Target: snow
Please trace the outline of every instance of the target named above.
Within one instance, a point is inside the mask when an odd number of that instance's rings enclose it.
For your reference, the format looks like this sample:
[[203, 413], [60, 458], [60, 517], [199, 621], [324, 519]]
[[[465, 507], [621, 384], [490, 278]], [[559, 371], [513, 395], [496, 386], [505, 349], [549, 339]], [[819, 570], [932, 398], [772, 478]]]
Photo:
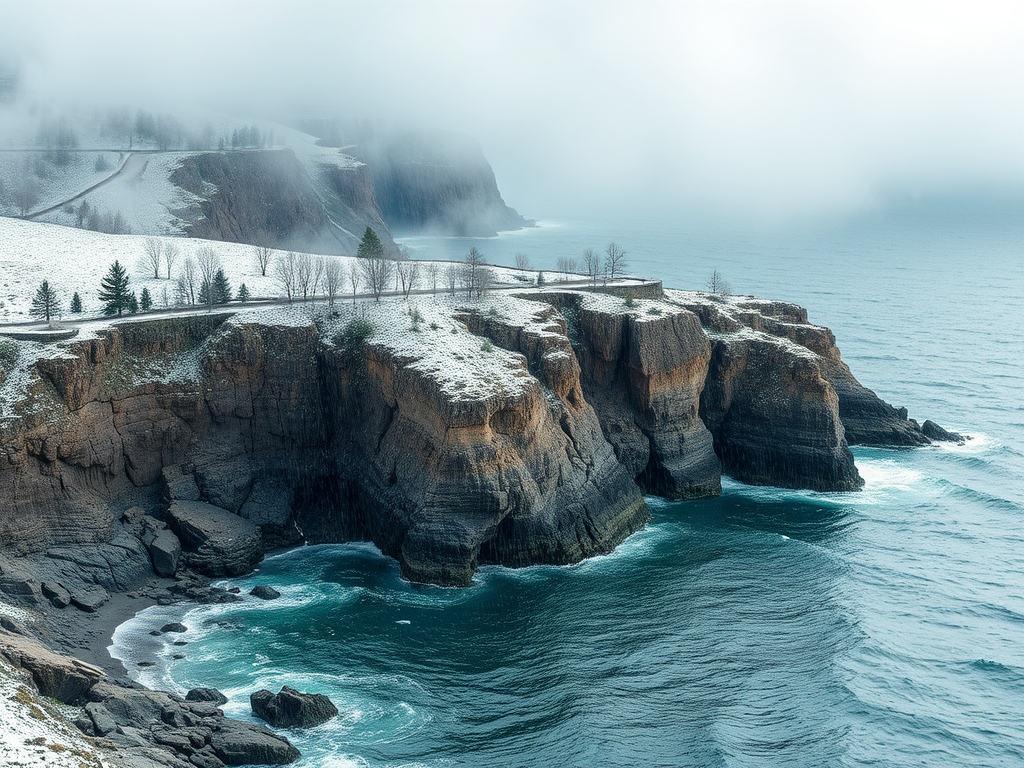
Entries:
[[[11, 666], [0, 658], [0, 764], [6, 768], [48, 766], [52, 768], [106, 768], [110, 765], [98, 755], [81, 732], [60, 715], [56, 707], [19, 680]], [[10, 608], [0, 603], [0, 613], [7, 613]]]

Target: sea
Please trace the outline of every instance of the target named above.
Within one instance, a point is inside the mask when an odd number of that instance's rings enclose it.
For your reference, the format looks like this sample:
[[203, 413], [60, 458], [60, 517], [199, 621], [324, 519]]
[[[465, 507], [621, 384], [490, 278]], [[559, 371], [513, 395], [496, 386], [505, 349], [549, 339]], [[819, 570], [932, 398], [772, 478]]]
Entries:
[[[425, 768], [778, 767], [882, 766], [887, 767], [1024, 766], [1024, 207], [974, 198], [965, 200], [909, 200], [830, 222], [750, 227], [677, 219], [558, 220], [490, 239], [407, 238], [415, 257], [459, 258], [474, 246], [493, 264], [513, 265], [516, 252], [553, 276], [559, 259], [615, 243], [626, 251], [629, 272], [684, 289], [703, 289], [715, 269], [737, 293], [797, 302], [808, 309], [811, 321], [833, 329], [844, 358], [861, 382], [895, 405], [971, 437], [963, 445], [941, 444], [915, 449], [852, 449], [866, 485], [861, 492], [834, 494], [751, 486], [725, 479], [721, 497], [683, 503], [648, 497], [654, 520], [610, 554], [567, 567], [481, 568], [471, 587], [453, 590], [403, 582], [397, 564], [366, 543], [302, 547], [268, 557], [253, 575], [224, 584], [275, 586], [283, 597], [215, 606], [151, 607], [116, 629], [111, 650], [143, 684], [180, 692], [211, 685], [228, 695], [227, 714], [249, 720], [248, 694], [285, 685], [330, 696], [341, 714], [323, 726], [286, 734], [302, 751], [301, 768], [420, 766]], [[182, 636], [151, 637], [149, 631], [175, 619], [190, 627]]]

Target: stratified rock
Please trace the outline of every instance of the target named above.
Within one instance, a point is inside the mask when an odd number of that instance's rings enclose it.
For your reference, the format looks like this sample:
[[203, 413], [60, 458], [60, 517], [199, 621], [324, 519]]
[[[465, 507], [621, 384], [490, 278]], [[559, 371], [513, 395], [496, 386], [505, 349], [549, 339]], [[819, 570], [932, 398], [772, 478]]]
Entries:
[[946, 442], [954, 442], [958, 444], [964, 444], [966, 440], [966, 436], [945, 429], [931, 420], [925, 420], [921, 427], [921, 432], [931, 440]]
[[185, 697], [185, 701], [196, 702], [212, 702], [217, 705], [226, 704], [228, 699], [225, 695], [215, 688], [196, 688], [189, 690]]
[[95, 702], [88, 702], [85, 706], [85, 712], [90, 719], [93, 725], [93, 732], [98, 736], [105, 736], [115, 731], [118, 727], [116, 723], [102, 704]]
[[41, 589], [44, 596], [48, 598], [55, 607], [62, 609], [71, 604], [71, 594], [60, 584], [53, 582], [46, 581], [41, 583]]
[[272, 600], [280, 597], [281, 593], [269, 586], [265, 585], [258, 585], [251, 590], [249, 594], [264, 600]]
[[183, 558], [190, 567], [209, 576], [239, 576], [250, 572], [262, 558], [262, 541], [259, 529], [251, 522], [220, 508], [200, 502], [190, 501], [174, 501], [167, 512], [171, 527], [176, 532], [185, 553]]
[[201, 501], [200, 491], [192, 469], [183, 465], [174, 465], [163, 468], [161, 475], [165, 489], [165, 497], [170, 501]]
[[40, 693], [63, 703], [77, 703], [104, 675], [100, 669], [75, 659], [56, 654], [29, 638], [0, 632], [0, 653], [12, 664], [29, 672]]
[[320, 694], [302, 693], [285, 685], [277, 695], [265, 689], [250, 694], [250, 703], [254, 715], [276, 727], [299, 728], [315, 727], [336, 716], [339, 711], [327, 696]]
[[299, 751], [285, 738], [273, 733], [264, 727], [226, 719], [222, 719], [211, 733], [210, 745], [215, 755], [227, 765], [238, 765], [261, 764], [281, 765], [293, 762], [300, 757]]

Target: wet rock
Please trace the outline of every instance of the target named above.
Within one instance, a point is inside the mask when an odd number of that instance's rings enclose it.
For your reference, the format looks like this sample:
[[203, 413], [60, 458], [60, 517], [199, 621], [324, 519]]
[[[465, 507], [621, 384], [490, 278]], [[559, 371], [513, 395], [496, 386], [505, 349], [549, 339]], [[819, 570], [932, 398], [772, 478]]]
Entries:
[[251, 590], [249, 594], [264, 600], [271, 600], [279, 598], [282, 594], [275, 589], [266, 585], [258, 585]]
[[945, 429], [931, 420], [925, 420], [921, 428], [923, 434], [932, 440], [944, 442], [952, 442], [963, 445], [966, 440], [966, 436]]
[[150, 667], [155, 666], [155, 662], [151, 661], [139, 661], [141, 662], [137, 662], [137, 666], [140, 667]]
[[148, 633], [152, 636], [160, 636], [164, 633], [158, 630], [153, 630]]
[[336, 716], [339, 711], [326, 695], [318, 694], [302, 693], [285, 685], [277, 695], [265, 689], [250, 694], [250, 703], [254, 715], [276, 727], [296, 727], [305, 728], [317, 726]]
[[188, 627], [180, 622], [174, 622], [163, 625], [160, 630], [162, 633], [183, 633], [188, 631]]
[[218, 705], [227, 703], [228, 699], [225, 695], [215, 688], [197, 688], [189, 690], [184, 699], [190, 702], [212, 702]]
[[220, 721], [211, 734], [210, 746], [215, 755], [227, 765], [269, 764], [274, 765], [281, 765], [293, 762], [300, 757], [300, 753], [288, 740], [273, 733], [264, 727], [225, 719]]

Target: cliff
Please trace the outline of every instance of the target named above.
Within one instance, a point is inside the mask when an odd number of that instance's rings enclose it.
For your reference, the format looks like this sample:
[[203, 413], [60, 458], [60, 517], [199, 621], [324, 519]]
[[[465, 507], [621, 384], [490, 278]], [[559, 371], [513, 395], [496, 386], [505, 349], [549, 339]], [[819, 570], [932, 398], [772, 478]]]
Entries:
[[643, 492], [687, 499], [719, 493], [721, 471], [748, 482], [838, 491], [862, 485], [847, 444], [844, 412], [871, 435], [902, 434], [911, 423], [851, 379], [828, 330], [809, 324], [801, 307], [773, 302], [670, 291], [661, 299], [631, 299], [585, 292], [540, 292], [461, 304], [435, 298], [412, 310], [402, 301], [311, 316], [306, 308], [122, 323], [91, 338], [62, 344], [12, 377], [29, 383], [0, 423], [0, 541], [0, 587], [29, 601], [43, 599], [35, 573], [44, 573], [82, 603], [92, 583], [108, 590], [131, 588], [155, 568], [169, 576], [180, 564], [214, 576], [246, 571], [266, 547], [304, 542], [373, 541], [411, 580], [464, 586], [480, 564], [570, 563], [609, 550], [649, 520]]

